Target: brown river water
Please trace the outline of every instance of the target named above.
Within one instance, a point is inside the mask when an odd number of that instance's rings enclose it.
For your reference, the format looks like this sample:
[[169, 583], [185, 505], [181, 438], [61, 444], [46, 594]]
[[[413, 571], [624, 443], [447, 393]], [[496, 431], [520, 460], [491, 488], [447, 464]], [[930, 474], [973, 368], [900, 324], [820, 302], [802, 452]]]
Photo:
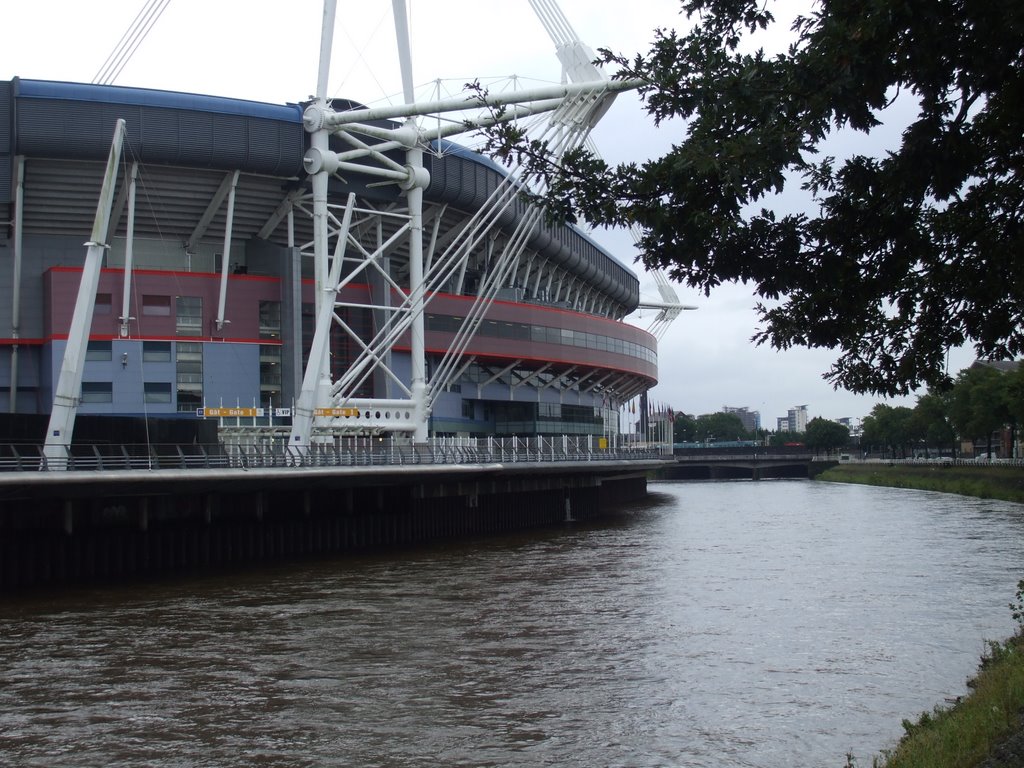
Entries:
[[1008, 606], [1024, 570], [1024, 506], [921, 492], [795, 481], [651, 484], [651, 497], [616, 520], [424, 548], [129, 586], [100, 587], [0, 601], [0, 766], [17, 766], [574, 766], [843, 766], [850, 752], [864, 765], [901, 735], [901, 722], [963, 693], [987, 641], [1002, 639], [1015, 630]]

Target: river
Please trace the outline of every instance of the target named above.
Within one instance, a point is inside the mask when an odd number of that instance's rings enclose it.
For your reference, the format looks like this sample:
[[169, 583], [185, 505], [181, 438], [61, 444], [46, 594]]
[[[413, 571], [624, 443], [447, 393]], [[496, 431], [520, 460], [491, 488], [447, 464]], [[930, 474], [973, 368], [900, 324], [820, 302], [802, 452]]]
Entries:
[[0, 764], [14, 766], [543, 766], [843, 766], [850, 752], [864, 765], [901, 735], [901, 721], [965, 692], [987, 640], [1003, 639], [1015, 629], [1007, 606], [1024, 571], [1024, 506], [934, 493], [799, 481], [651, 484], [651, 497], [617, 520], [400, 552], [286, 565], [259, 571], [12, 599], [0, 603]]

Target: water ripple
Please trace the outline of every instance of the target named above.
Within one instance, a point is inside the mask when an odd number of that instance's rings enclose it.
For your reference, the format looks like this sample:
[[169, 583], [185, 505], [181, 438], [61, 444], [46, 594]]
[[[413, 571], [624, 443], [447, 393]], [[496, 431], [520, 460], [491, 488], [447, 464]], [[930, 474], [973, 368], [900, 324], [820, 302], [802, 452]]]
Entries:
[[927, 493], [796, 482], [656, 484], [649, 502], [611, 524], [572, 527], [391, 555], [342, 559], [217, 578], [71, 593], [57, 598], [8, 601], [0, 606], [0, 764], [26, 766], [493, 766], [841, 766], [848, 750], [866, 760], [899, 737], [900, 721], [964, 691], [985, 641], [1013, 631], [1007, 607], [1024, 561], [1024, 507]]

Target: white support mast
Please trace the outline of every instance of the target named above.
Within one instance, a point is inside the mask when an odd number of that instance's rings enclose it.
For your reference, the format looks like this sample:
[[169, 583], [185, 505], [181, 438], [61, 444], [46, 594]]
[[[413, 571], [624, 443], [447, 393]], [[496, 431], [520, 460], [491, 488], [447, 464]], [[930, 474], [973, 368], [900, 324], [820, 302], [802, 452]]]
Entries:
[[58, 381], [44, 445], [44, 452], [48, 468], [63, 468], [67, 459], [80, 397], [84, 359], [88, 341], [104, 252], [109, 246], [105, 243], [125, 130], [125, 120], [118, 119], [116, 125], [95, 216], [91, 239], [86, 243], [87, 253]]
[[[330, 173], [326, 169], [319, 169], [311, 178], [313, 205], [314, 275], [314, 297], [316, 317], [321, 317], [321, 303], [327, 300], [329, 234], [328, 197]], [[325, 0], [322, 24], [320, 53], [315, 101], [317, 108], [324, 111], [328, 109], [327, 96], [336, 12], [336, 0]], [[304, 383], [310, 376], [310, 367], [316, 364], [317, 368], [312, 374], [316, 383], [312, 407], [326, 407], [330, 389], [329, 351], [318, 358], [310, 357], [304, 377]], [[327, 152], [329, 148], [329, 133], [325, 128], [311, 132], [310, 151]], [[293, 430], [291, 441], [301, 446], [308, 446], [309, 434], [297, 440]], [[329, 350], [329, 328], [321, 329], [319, 322], [317, 332], [326, 333], [324, 338], [325, 350]]]
[[[407, 149], [406, 155], [408, 178], [400, 185], [406, 192], [410, 219], [409, 260], [409, 277], [411, 361], [410, 397], [415, 428], [413, 434], [414, 443], [425, 443], [427, 439], [429, 412], [427, 398], [426, 369], [425, 320], [424, 314], [425, 300], [423, 262], [423, 191], [429, 184], [429, 175], [423, 165], [423, 151], [418, 145], [418, 133], [415, 121], [410, 115], [405, 122], [412, 136], [416, 137]], [[410, 43], [405, 0], [392, 0], [404, 98], [408, 106], [415, 102]]]
[[15, 195], [13, 259], [12, 298], [11, 308], [12, 312], [11, 331], [13, 342], [11, 354], [9, 398], [9, 413], [17, 413], [19, 362], [19, 348], [21, 311], [20, 311], [22, 274], [23, 242], [24, 185], [25, 158], [19, 155], [16, 160], [15, 173], [16, 178]]
[[128, 213], [125, 252], [125, 259], [122, 292], [122, 311], [119, 317], [119, 334], [121, 338], [128, 338], [130, 331], [130, 302], [134, 252], [134, 231], [138, 170], [138, 162], [134, 162], [131, 167], [128, 201]]
[[220, 279], [218, 309], [215, 325], [217, 331], [222, 331], [227, 322], [225, 318], [231, 242], [233, 231], [233, 221], [236, 192], [240, 172], [236, 169], [230, 178], [227, 203]]

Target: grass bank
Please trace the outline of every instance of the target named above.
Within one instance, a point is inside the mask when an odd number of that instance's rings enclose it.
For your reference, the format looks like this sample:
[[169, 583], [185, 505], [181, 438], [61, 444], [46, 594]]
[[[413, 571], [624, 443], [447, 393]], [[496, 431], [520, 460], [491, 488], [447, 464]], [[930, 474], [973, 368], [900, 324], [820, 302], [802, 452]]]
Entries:
[[817, 476], [818, 480], [937, 491], [981, 498], [989, 498], [1024, 503], [1024, 469], [1012, 466], [986, 465], [973, 466], [953, 465], [893, 464], [867, 464], [852, 463], [838, 465]]
[[[873, 765], [886, 768], [1008, 768], [1024, 765], [1024, 637], [1019, 634], [1004, 643], [991, 643], [989, 653], [982, 659], [977, 677], [968, 682], [970, 692], [951, 706], [937, 708], [932, 712], [923, 714], [917, 722], [904, 721], [905, 735], [896, 747], [873, 761]], [[841, 464], [818, 475], [818, 480], [937, 491], [981, 498], [989, 498], [1024, 503], [1024, 468], [1003, 466]], [[1024, 621], [1024, 584], [1018, 585], [1017, 602], [1010, 605], [1018, 622]], [[847, 766], [862, 765], [850, 758]]]

